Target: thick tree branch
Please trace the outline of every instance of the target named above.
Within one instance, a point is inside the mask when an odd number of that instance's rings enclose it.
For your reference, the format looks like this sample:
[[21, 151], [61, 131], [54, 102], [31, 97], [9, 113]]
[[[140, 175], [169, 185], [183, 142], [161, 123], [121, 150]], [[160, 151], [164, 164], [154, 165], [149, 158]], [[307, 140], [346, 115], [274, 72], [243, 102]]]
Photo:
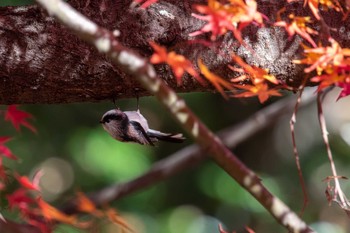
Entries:
[[293, 232], [314, 232], [294, 212], [279, 199], [269, 192], [255, 173], [243, 164], [227, 147], [223, 145], [222, 141], [209, 130], [194, 114], [186, 105], [184, 101], [176, 95], [176, 94], [165, 82], [158, 78], [154, 69], [142, 56], [123, 46], [115, 38], [112, 32], [98, 26], [77, 12], [67, 4], [59, 0], [37, 0], [47, 11], [59, 19], [63, 24], [67, 26], [81, 38], [93, 45], [101, 52], [107, 55], [115, 65], [119, 67], [126, 73], [142, 84], [149, 92], [155, 95], [168, 111], [172, 113], [175, 118], [181, 125], [195, 140], [202, 148], [208, 151], [214, 161], [243, 187], [254, 196], [256, 200], [260, 202], [281, 225]]
[[[113, 66], [107, 57], [99, 54], [90, 46], [75, 37], [68, 31], [50, 17], [46, 15], [36, 6], [26, 7], [0, 7], [0, 104], [25, 103], [49, 103], [92, 102], [145, 95], [150, 94], [144, 89], [119, 67]], [[229, 32], [209, 47], [196, 42], [207, 39], [210, 35], [206, 35], [190, 38], [188, 34], [199, 29], [204, 23], [191, 16], [193, 10], [191, 6], [196, 3], [208, 3], [203, 0], [188, 0], [180, 1], [172, 0], [160, 1], [146, 9], [130, 8], [131, 0], [89, 0], [69, 0], [73, 6], [100, 25], [112, 31], [118, 29], [118, 40], [125, 46], [133, 49], [143, 56], [148, 57], [152, 52], [148, 42], [154, 41], [189, 58], [195, 63], [200, 56], [204, 62], [212, 70], [228, 80], [233, 77], [233, 73], [225, 66], [231, 61], [230, 54], [234, 52], [241, 56], [248, 62], [268, 69], [280, 79], [294, 87], [298, 87], [303, 77], [302, 68], [293, 64], [292, 60], [301, 56], [300, 39], [296, 37], [290, 40], [282, 28], [272, 27], [277, 11], [286, 5], [286, 12], [282, 16], [287, 18], [289, 13], [293, 12], [297, 15], [304, 15], [309, 14], [308, 9], [303, 7], [303, 0], [297, 3], [289, 4], [284, 1], [261, 1], [258, 9], [269, 18], [264, 28], [253, 26], [249, 27], [242, 32], [245, 40], [255, 51], [254, 55], [238, 44]], [[342, 21], [341, 14], [331, 11], [323, 12], [325, 21], [331, 28], [331, 35], [345, 46], [350, 46], [350, 16], [346, 21]], [[186, 76], [183, 86], [178, 86], [168, 66], [164, 65], [155, 66], [158, 75], [178, 92], [209, 91], [213, 90], [212, 86], [204, 87], [198, 84], [193, 78]]]
[[[139, 84], [117, 67], [112, 66], [109, 59], [99, 53], [90, 46], [73, 35], [66, 29], [42, 12], [38, 6], [29, 6], [27, 7], [6, 7], [0, 8], [0, 104], [23, 103], [65, 103], [69, 102], [98, 101], [115, 98], [124, 98], [135, 96], [135, 90], [140, 90], [136, 93], [140, 96], [150, 95], [141, 88]], [[187, 39], [189, 32], [197, 29], [201, 25], [200, 21], [194, 19], [187, 13], [175, 6], [167, 3], [157, 4], [146, 11], [138, 8], [130, 9], [130, 1], [104, 1], [96, 0], [88, 1], [70, 1], [83, 12], [111, 30], [118, 29], [119, 39], [127, 46], [134, 49], [146, 56], [151, 55], [151, 49], [147, 42], [152, 41], [168, 46], [172, 46], [174, 42], [181, 43]], [[213, 90], [198, 85], [192, 78], [188, 77], [184, 86], [178, 87], [168, 68], [161, 64], [156, 71], [162, 74], [167, 83], [182, 92]]]

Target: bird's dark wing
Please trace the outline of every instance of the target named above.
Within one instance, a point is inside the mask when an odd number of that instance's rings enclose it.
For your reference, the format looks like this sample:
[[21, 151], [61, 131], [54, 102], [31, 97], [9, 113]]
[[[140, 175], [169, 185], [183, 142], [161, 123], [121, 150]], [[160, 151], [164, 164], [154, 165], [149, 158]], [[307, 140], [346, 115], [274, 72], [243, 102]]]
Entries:
[[143, 145], [150, 145], [154, 146], [154, 144], [150, 138], [147, 134], [146, 132], [139, 122], [135, 121], [130, 121], [130, 124], [131, 126], [129, 130], [133, 132], [130, 132], [131, 135], [135, 135], [134, 140], [135, 138], [135, 142], [137, 142]]

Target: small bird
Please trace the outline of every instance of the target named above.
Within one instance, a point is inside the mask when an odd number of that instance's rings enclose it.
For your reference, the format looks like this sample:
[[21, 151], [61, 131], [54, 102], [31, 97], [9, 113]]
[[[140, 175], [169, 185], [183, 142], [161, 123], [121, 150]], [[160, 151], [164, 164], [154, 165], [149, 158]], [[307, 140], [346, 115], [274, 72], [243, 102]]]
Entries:
[[164, 133], [149, 128], [147, 120], [144, 117], [139, 110], [135, 111], [122, 111], [118, 109], [113, 109], [106, 112], [102, 117], [100, 122], [105, 130], [115, 139], [119, 141], [125, 142], [129, 142], [138, 143], [144, 145], [149, 145], [154, 146], [154, 142], [156, 142], [160, 140], [169, 142], [180, 143], [184, 141], [185, 139], [182, 134], [178, 134]]

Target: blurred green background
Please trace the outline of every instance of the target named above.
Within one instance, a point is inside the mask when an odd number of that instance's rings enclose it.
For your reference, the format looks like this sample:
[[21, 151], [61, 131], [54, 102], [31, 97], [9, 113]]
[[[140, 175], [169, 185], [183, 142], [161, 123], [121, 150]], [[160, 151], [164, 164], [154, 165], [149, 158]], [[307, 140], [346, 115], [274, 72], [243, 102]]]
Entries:
[[[15, 154], [20, 158], [20, 162], [6, 161], [6, 165], [21, 174], [31, 176], [39, 169], [44, 169], [44, 174], [41, 181], [44, 199], [59, 207], [79, 190], [88, 193], [119, 182], [125, 182], [140, 175], [151, 167], [153, 163], [166, 157], [193, 142], [189, 139], [183, 144], [159, 143], [156, 148], [117, 142], [106, 133], [98, 122], [105, 111], [115, 107], [111, 101], [95, 104], [35, 105], [27, 105], [20, 107], [35, 116], [33, 123], [39, 131], [36, 136], [24, 127], [19, 134], [7, 123], [1, 121], [3, 126], [0, 135], [15, 135], [15, 139], [8, 144]], [[240, 188], [230, 177], [211, 161], [206, 161], [165, 181], [110, 204], [123, 214], [137, 233], [218, 233], [218, 224], [222, 223], [229, 231], [245, 232], [243, 227], [248, 226], [257, 232], [286, 232], [248, 193]], [[328, 160], [318, 124], [316, 104], [299, 109], [296, 129], [298, 149], [300, 150], [301, 162], [310, 199], [310, 203], [302, 218], [320, 233], [344, 233], [349, 231], [350, 227], [347, 214], [334, 204], [329, 207], [324, 193], [326, 185], [322, 180], [331, 174]], [[276, 195], [297, 212], [301, 210], [303, 198], [295, 164], [291, 142], [289, 126], [290, 114], [286, 114], [271, 127], [259, 133], [234, 149], [235, 153], [262, 178], [264, 184]], [[221, 96], [207, 93], [195, 93], [182, 95], [193, 110], [212, 130], [216, 131], [240, 122], [272, 102], [262, 105], [255, 99], [233, 100], [225, 101]], [[342, 99], [336, 103], [337, 90], [325, 99], [325, 109], [330, 135], [331, 144], [339, 174], [349, 177], [350, 127], [350, 99]], [[182, 132], [172, 118], [153, 97], [140, 98], [141, 111], [149, 121], [150, 127], [167, 132]], [[136, 106], [136, 99], [117, 100], [117, 105], [124, 110], [134, 110]], [[116, 232], [116, 225], [102, 223], [92, 232]], [[0, 211], [5, 217], [20, 220], [19, 214], [6, 211], [6, 202], [2, 196], [3, 206]], [[88, 232], [62, 225], [54, 231], [58, 233]], [[1, 5], [11, 5], [30, 4], [32, 1], [20, 1], [2, 0]], [[342, 182], [345, 193], [350, 193], [349, 182]]]

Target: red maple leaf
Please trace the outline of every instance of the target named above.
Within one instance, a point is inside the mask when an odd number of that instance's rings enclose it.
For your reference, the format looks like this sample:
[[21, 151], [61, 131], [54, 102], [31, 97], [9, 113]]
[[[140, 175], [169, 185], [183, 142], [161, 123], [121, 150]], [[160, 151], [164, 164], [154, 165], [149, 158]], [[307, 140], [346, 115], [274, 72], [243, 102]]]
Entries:
[[345, 63], [346, 64], [350, 64], [349, 60], [346, 59], [350, 57], [350, 48], [342, 48], [337, 41], [330, 37], [329, 41], [331, 44], [331, 46], [324, 47], [310, 48], [306, 47], [304, 50], [306, 57], [300, 60], [294, 60], [293, 62], [297, 64], [306, 64], [311, 66], [304, 69], [305, 73], [309, 73], [315, 69], [319, 75], [322, 71], [326, 71], [335, 66], [340, 66]]
[[311, 19], [310, 16], [306, 17], [300, 17], [293, 15], [295, 14], [290, 14], [289, 17], [291, 20], [290, 24], [284, 21], [279, 21], [274, 24], [277, 26], [284, 27], [286, 30], [290, 38], [296, 34], [300, 35], [303, 38], [309, 42], [313, 47], [317, 47], [316, 43], [314, 41], [310, 35], [313, 34], [313, 35], [317, 35], [318, 33], [317, 32], [306, 25], [307, 23], [311, 23]]
[[0, 156], [3, 156], [13, 160], [17, 160], [17, 157], [13, 154], [9, 148], [4, 145], [7, 142], [11, 140], [11, 137], [3, 136], [4, 137], [0, 137]]
[[159, 0], [135, 0], [133, 1], [139, 4], [143, 3], [142, 4], [140, 7], [142, 8], [146, 8], [152, 4], [157, 2]]
[[20, 129], [21, 124], [22, 125], [30, 130], [35, 133], [37, 132], [35, 127], [30, 124], [27, 120], [28, 119], [33, 118], [32, 115], [24, 111], [17, 109], [17, 106], [15, 105], [9, 105], [5, 114], [5, 120], [11, 122], [17, 131], [21, 130]]
[[204, 81], [202, 79], [194, 68], [191, 62], [182, 55], [178, 54], [173, 51], [172, 51], [168, 53], [165, 47], [158, 45], [154, 42], [150, 42], [150, 44], [154, 50], [154, 52], [150, 59], [151, 64], [167, 63], [171, 68], [177, 80], [177, 84], [180, 85], [182, 84], [182, 77], [185, 72], [189, 73], [191, 75], [199, 82], [203, 85], [205, 85]]
[[198, 59], [198, 66], [200, 70], [203, 75], [221, 94], [226, 100], [228, 97], [225, 92], [224, 89], [227, 89], [228, 91], [232, 91], [233, 87], [232, 84], [223, 79], [219, 76], [210, 71], [208, 67], [205, 65], [201, 59]]
[[350, 95], [350, 83], [348, 82], [343, 82], [339, 83], [336, 85], [342, 88], [342, 90], [337, 99], [338, 101], [341, 97], [342, 98]]
[[240, 98], [246, 98], [256, 96], [258, 97], [260, 103], [264, 103], [270, 96], [281, 96], [281, 93], [277, 92], [279, 91], [275, 89], [269, 89], [268, 85], [265, 83], [259, 83], [255, 85], [233, 85], [236, 87], [247, 91], [238, 94], [234, 94], [233, 97]]
[[240, 72], [244, 71], [243, 72], [249, 75], [245, 75], [245, 74], [240, 76], [236, 78], [231, 79], [231, 82], [237, 82], [242, 81], [248, 78], [249, 77], [251, 80], [253, 84], [258, 84], [263, 82], [268, 81], [277, 85], [279, 82], [275, 76], [270, 74], [269, 73], [267, 69], [263, 69], [255, 66], [252, 66], [244, 62], [242, 58], [233, 54], [232, 53], [232, 58], [236, 63], [242, 67], [242, 70], [236, 68], [229, 65], [228, 67], [234, 71]]
[[120, 216], [115, 209], [110, 208], [106, 210], [106, 214], [108, 218], [111, 222], [116, 224], [125, 229], [129, 230], [130, 232], [134, 232], [125, 219]]
[[312, 48], [314, 49], [307, 48], [305, 49], [306, 57], [300, 60], [295, 60], [294, 63], [299, 64], [304, 64], [311, 65], [304, 70], [307, 74], [308, 73], [316, 69], [318, 75], [311, 78], [311, 81], [319, 83], [318, 86], [318, 92], [329, 86], [335, 85], [341, 87], [342, 91], [337, 99], [350, 95], [350, 78], [349, 74], [350, 68], [350, 48], [342, 48], [335, 39], [330, 38], [329, 41], [332, 46]]
[[232, 31], [235, 37], [240, 43], [244, 44], [241, 34], [241, 30], [253, 22], [261, 26], [263, 25], [263, 15], [257, 11], [257, 4], [255, 0], [230, 0], [228, 4], [224, 4], [220, 1], [214, 0], [208, 0], [208, 5], [194, 5], [195, 9], [202, 15], [194, 14], [193, 12], [192, 16], [199, 19], [208, 22], [200, 30], [193, 32], [188, 35], [194, 36], [209, 32], [211, 32], [211, 40], [215, 40], [219, 36], [224, 34], [228, 31]]
[[33, 181], [30, 181], [28, 177], [25, 176], [21, 176], [17, 174], [15, 174], [15, 177], [21, 185], [25, 188], [30, 190], [34, 190], [39, 191], [39, 181], [42, 175], [42, 170], [39, 170], [34, 176]]
[[[323, 1], [315, 0], [304, 0], [304, 6], [308, 5], [313, 14], [317, 20], [320, 20], [321, 18], [319, 10], [319, 5], [321, 5], [323, 9], [333, 9], [336, 11], [342, 11], [341, 4], [337, 1], [339, 0], [321, 0]], [[288, 0], [288, 2], [291, 2], [291, 0]]]
[[25, 189], [21, 188], [19, 189], [18, 189], [14, 192], [13, 193], [6, 196], [7, 199], [9, 204], [9, 206], [12, 210], [15, 206], [16, 207], [22, 211], [27, 212], [29, 209], [29, 204], [35, 203], [34, 202], [34, 200], [32, 198], [28, 197], [27, 192]]
[[320, 91], [327, 87], [334, 85], [337, 85], [341, 87], [339, 84], [342, 83], [344, 83], [347, 78], [347, 76], [345, 75], [338, 75], [338, 73], [337, 72], [333, 72], [330, 74], [325, 74], [312, 77], [311, 80], [313, 82], [319, 83], [318, 86], [318, 91]]
[[[4, 167], [3, 164], [2, 158], [0, 156], [0, 176], [1, 180], [6, 180], [7, 178], [6, 172]], [[5, 187], [5, 184], [3, 183], [1, 183], [3, 186], [0, 185], [1, 187]], [[1, 191], [3, 189], [1, 188], [0, 188]]]
[[[189, 36], [196, 36], [208, 32], [212, 32], [211, 40], [216, 40], [217, 36], [225, 34], [228, 31], [232, 31], [235, 35], [238, 40], [242, 42], [241, 34], [232, 23], [231, 18], [231, 13], [226, 11], [227, 10], [220, 9], [219, 3], [211, 4], [210, 5], [210, 1], [208, 6], [197, 5], [196, 7], [197, 11], [204, 15], [199, 15], [192, 12], [192, 16], [201, 20], [209, 22], [199, 30], [196, 31], [189, 34]], [[212, 5], [214, 7], [209, 6]]]

